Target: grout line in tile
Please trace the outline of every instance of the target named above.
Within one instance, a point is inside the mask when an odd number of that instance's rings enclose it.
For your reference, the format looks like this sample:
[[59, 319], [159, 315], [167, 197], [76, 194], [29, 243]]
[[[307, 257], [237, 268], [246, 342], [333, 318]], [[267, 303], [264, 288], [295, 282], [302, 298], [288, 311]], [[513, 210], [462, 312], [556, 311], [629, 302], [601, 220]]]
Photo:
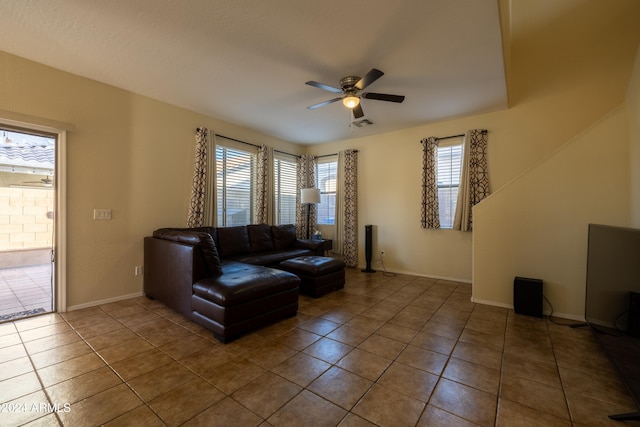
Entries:
[[[396, 341], [403, 344], [401, 349], [367, 389], [346, 413], [345, 418], [354, 412], [351, 411], [370, 393], [373, 388], [385, 374], [393, 364], [397, 362], [398, 358], [408, 347], [415, 338], [416, 335], [426, 327], [437, 312], [442, 309], [448, 309], [447, 303], [460, 287], [459, 285], [449, 292], [446, 297], [439, 302], [436, 308], [422, 325], [414, 334], [412, 338], [406, 342], [402, 341]], [[147, 339], [139, 332], [135, 329], [135, 325], [127, 324], [116, 317], [102, 307], [99, 307], [100, 313], [108, 316], [112, 319], [121, 324], [124, 328], [151, 345], [151, 347], [158, 350], [199, 378], [205, 381], [213, 387], [221, 392], [224, 396], [232, 399], [238, 404], [250, 411], [264, 421], [269, 417], [263, 418], [232, 397], [233, 393], [228, 394], [219, 389], [211, 382], [187, 366], [182, 360], [178, 360], [160, 345], [155, 344]], [[507, 352], [507, 337], [510, 328], [509, 317], [513, 316], [512, 311], [508, 311], [504, 319], [504, 328], [502, 332], [502, 336], [503, 342], [500, 354], [499, 385], [496, 397], [496, 409], [494, 415], [494, 423], [497, 423], [500, 408], [504, 376], [505, 357]], [[479, 306], [475, 304], [470, 312], [468, 312], [464, 324], [457, 333], [454, 345], [448, 353], [444, 364], [435, 384], [427, 401], [424, 405], [419, 415], [418, 419], [422, 418], [431, 402], [435, 391], [442, 380], [444, 372], [451, 362], [456, 346], [460, 343], [460, 339], [466, 327], [472, 319], [473, 311]], [[181, 323], [167, 316], [171, 314], [158, 309], [162, 306], [150, 306], [143, 304], [138, 299], [132, 299], [132, 304], [140, 308], [143, 308], [180, 327], [185, 330], [185, 336], [196, 336], [215, 343], [215, 340], [211, 337], [205, 337], [198, 331], [193, 330], [188, 327], [191, 323], [187, 322]], [[96, 350], [82, 335], [80, 339], [88, 345], [91, 349], [109, 368], [151, 411], [155, 415], [162, 420], [162, 418], [129, 384], [100, 354], [100, 350]], [[565, 402], [572, 424], [575, 418], [569, 409], [565, 386], [560, 375], [556, 350], [553, 339], [549, 338], [551, 342], [556, 369], [560, 378], [562, 388]], [[395, 288], [393, 292], [389, 293], [386, 298], [388, 298], [397, 293], [397, 297], [391, 300], [394, 304], [400, 304], [404, 310], [410, 303], [404, 304], [397, 301], [403, 298], [404, 293], [398, 295], [398, 292], [413, 281], [409, 281], [403, 285]], [[327, 399], [309, 390], [308, 385], [301, 388], [294, 396], [290, 398], [271, 414], [273, 415], [285, 406], [293, 399], [305, 390], [333, 404]], [[47, 392], [43, 385], [42, 381], [31, 359], [31, 355], [27, 352], [31, 364], [34, 371], [37, 375], [42, 389], [51, 404], [51, 397]], [[338, 366], [338, 363], [350, 354], [357, 348], [359, 348], [359, 344], [353, 347], [338, 360], [329, 364], [329, 369]], [[369, 337], [376, 335], [382, 327], [388, 324], [393, 317], [383, 322], [374, 330], [369, 333]], [[414, 296], [412, 302], [424, 294], [435, 285], [439, 281], [434, 281], [431, 285], [427, 287], [420, 293]], [[315, 358], [315, 356], [304, 353], [304, 348], [302, 349], [292, 349], [296, 351], [289, 358], [294, 357], [300, 354]], [[545, 318], [545, 323], [544, 327], [546, 336], [551, 337], [551, 332], [549, 326], [549, 320]], [[304, 301], [305, 305], [310, 306], [314, 304], [321, 304], [325, 301], [315, 300]], [[61, 316], [63, 320], [76, 333], [76, 329], [73, 325], [73, 321], [69, 321], [65, 316]], [[377, 302], [369, 306], [368, 310], [376, 306], [381, 306], [385, 299], [377, 299]], [[344, 326], [349, 320], [341, 321], [334, 320], [328, 320], [340, 325], [337, 327]], [[272, 371], [272, 369], [265, 369], [265, 373], [270, 372], [285, 380], [289, 381], [284, 377]], [[206, 408], [195, 414], [192, 418], [205, 411], [218, 402], [214, 402]], [[318, 335], [324, 338], [331, 339], [327, 336], [332, 332], [326, 332]], [[309, 318], [324, 319], [321, 317], [304, 315]], [[322, 373], [321, 373], [308, 384], [313, 383]], [[467, 387], [476, 388], [463, 383], [458, 383]], [[332, 301], [328, 300], [326, 305], [331, 306]], [[24, 342], [20, 337], [24, 349], [26, 350]], [[294, 326], [289, 330], [293, 330], [300, 326]], [[352, 294], [361, 297], [364, 295], [356, 294]], [[394, 316], [395, 317], [400, 311], [397, 311]], [[458, 417], [461, 415], [452, 414]], [[261, 333], [256, 330], [256, 334]], [[58, 416], [58, 422], [61, 422]], [[391, 337], [384, 337], [391, 339]], [[379, 284], [378, 287], [383, 285]], [[438, 409], [446, 410], [442, 408]]]

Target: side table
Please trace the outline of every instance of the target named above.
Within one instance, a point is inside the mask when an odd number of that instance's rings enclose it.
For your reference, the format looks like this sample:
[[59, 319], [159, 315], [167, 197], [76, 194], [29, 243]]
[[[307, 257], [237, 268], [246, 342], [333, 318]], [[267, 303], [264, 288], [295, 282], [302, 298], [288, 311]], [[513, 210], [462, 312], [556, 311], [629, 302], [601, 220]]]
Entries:
[[322, 240], [323, 244], [323, 249], [326, 256], [326, 252], [330, 251], [332, 248], [332, 240], [330, 239], [324, 239]]

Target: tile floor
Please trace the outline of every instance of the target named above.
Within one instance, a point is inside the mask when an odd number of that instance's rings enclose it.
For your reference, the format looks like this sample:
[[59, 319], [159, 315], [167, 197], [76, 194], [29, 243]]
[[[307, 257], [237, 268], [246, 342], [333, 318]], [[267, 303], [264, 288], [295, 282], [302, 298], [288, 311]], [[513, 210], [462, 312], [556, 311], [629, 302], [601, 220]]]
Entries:
[[67, 426], [119, 425], [150, 426], [310, 426], [569, 426], [620, 425], [607, 420], [607, 414], [635, 411], [633, 403], [588, 330], [572, 329], [549, 321], [516, 315], [510, 310], [470, 303], [471, 285], [403, 275], [393, 277], [348, 270], [346, 289], [315, 299], [301, 297], [298, 316], [274, 324], [225, 345], [214, 340], [210, 333], [160, 304], [142, 297], [61, 314], [52, 314], [0, 324], [0, 425]]
[[0, 320], [13, 314], [38, 309], [43, 309], [47, 312], [52, 311], [52, 299], [51, 272], [52, 268], [51, 264], [40, 265], [11, 268], [4, 268], [0, 269]]

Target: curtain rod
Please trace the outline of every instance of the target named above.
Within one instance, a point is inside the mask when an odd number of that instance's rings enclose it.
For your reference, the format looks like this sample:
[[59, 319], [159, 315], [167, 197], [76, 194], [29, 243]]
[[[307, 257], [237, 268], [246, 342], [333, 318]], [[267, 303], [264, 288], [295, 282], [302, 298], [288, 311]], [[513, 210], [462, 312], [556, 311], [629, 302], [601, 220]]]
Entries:
[[[454, 135], [442, 137], [436, 137], [437, 140], [443, 140], [455, 138], [462, 137], [466, 135], [464, 134], [457, 134], [459, 135]], [[481, 133], [486, 134], [487, 132], [487, 130], [482, 128]]]
[[[262, 147], [261, 146], [251, 143], [243, 141], [233, 138], [225, 136], [220, 134], [214, 133], [214, 136], [223, 138], [236, 142], [252, 146], [258, 148]], [[295, 155], [290, 153], [274, 149], [274, 152], [295, 156]]]
[[[243, 141], [233, 138], [225, 136], [220, 134], [214, 133], [214, 136], [223, 138], [240, 143], [241, 143], [252, 146], [258, 148], [262, 147], [261, 146], [251, 143]], [[274, 149], [274, 152], [279, 152], [277, 153], [285, 154], [297, 157], [300, 157], [300, 155], [296, 155], [286, 152]], [[339, 153], [332, 153], [334, 154], [328, 154], [319, 156], [315, 156], [319, 158], [324, 157], [335, 156]], [[358, 150], [353, 150], [354, 152], [358, 152]]]
[[457, 135], [453, 135], [442, 137], [436, 137], [437, 140], [443, 140], [450, 139], [454, 138], [463, 137], [466, 135], [464, 134], [459, 134]]
[[214, 133], [214, 136], [223, 138], [236, 142], [252, 146], [258, 148], [261, 146], [255, 144], [243, 141], [233, 138], [226, 136], [220, 134]]
[[[333, 156], [337, 156], [339, 154], [337, 153], [331, 153], [333, 154], [328, 154], [316, 156], [318, 158], [329, 157]], [[353, 152], [359, 152], [359, 150], [350, 150]]]
[[[320, 158], [337, 156], [339, 154], [337, 153], [331, 153], [333, 154], [317, 155], [313, 157]], [[360, 150], [350, 150], [357, 153]], [[295, 157], [300, 157], [303, 155], [295, 155]], [[290, 153], [286, 153], [284, 154], [288, 154]]]
[[[320, 155], [314, 156], [317, 158], [329, 157], [336, 156], [339, 154], [337, 153], [334, 153], [330, 154]], [[303, 155], [294, 155], [289, 153], [281, 152], [283, 151], [273, 150], [282, 153], [291, 155], [296, 157], [300, 157]], [[360, 150], [350, 150], [357, 153]]]

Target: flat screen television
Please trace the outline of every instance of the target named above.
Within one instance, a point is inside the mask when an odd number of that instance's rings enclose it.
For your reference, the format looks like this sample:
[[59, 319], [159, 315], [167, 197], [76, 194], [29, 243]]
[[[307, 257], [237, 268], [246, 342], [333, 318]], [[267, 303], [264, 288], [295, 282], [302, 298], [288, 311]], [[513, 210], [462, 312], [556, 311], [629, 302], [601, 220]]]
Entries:
[[[588, 231], [587, 278], [586, 293], [585, 317], [589, 326], [620, 374], [638, 407], [640, 407], [640, 332], [638, 328], [638, 316], [637, 305], [640, 301], [640, 229], [636, 229], [590, 223]], [[640, 411], [627, 414], [610, 415], [610, 418], [619, 420], [632, 419], [640, 419]]]

